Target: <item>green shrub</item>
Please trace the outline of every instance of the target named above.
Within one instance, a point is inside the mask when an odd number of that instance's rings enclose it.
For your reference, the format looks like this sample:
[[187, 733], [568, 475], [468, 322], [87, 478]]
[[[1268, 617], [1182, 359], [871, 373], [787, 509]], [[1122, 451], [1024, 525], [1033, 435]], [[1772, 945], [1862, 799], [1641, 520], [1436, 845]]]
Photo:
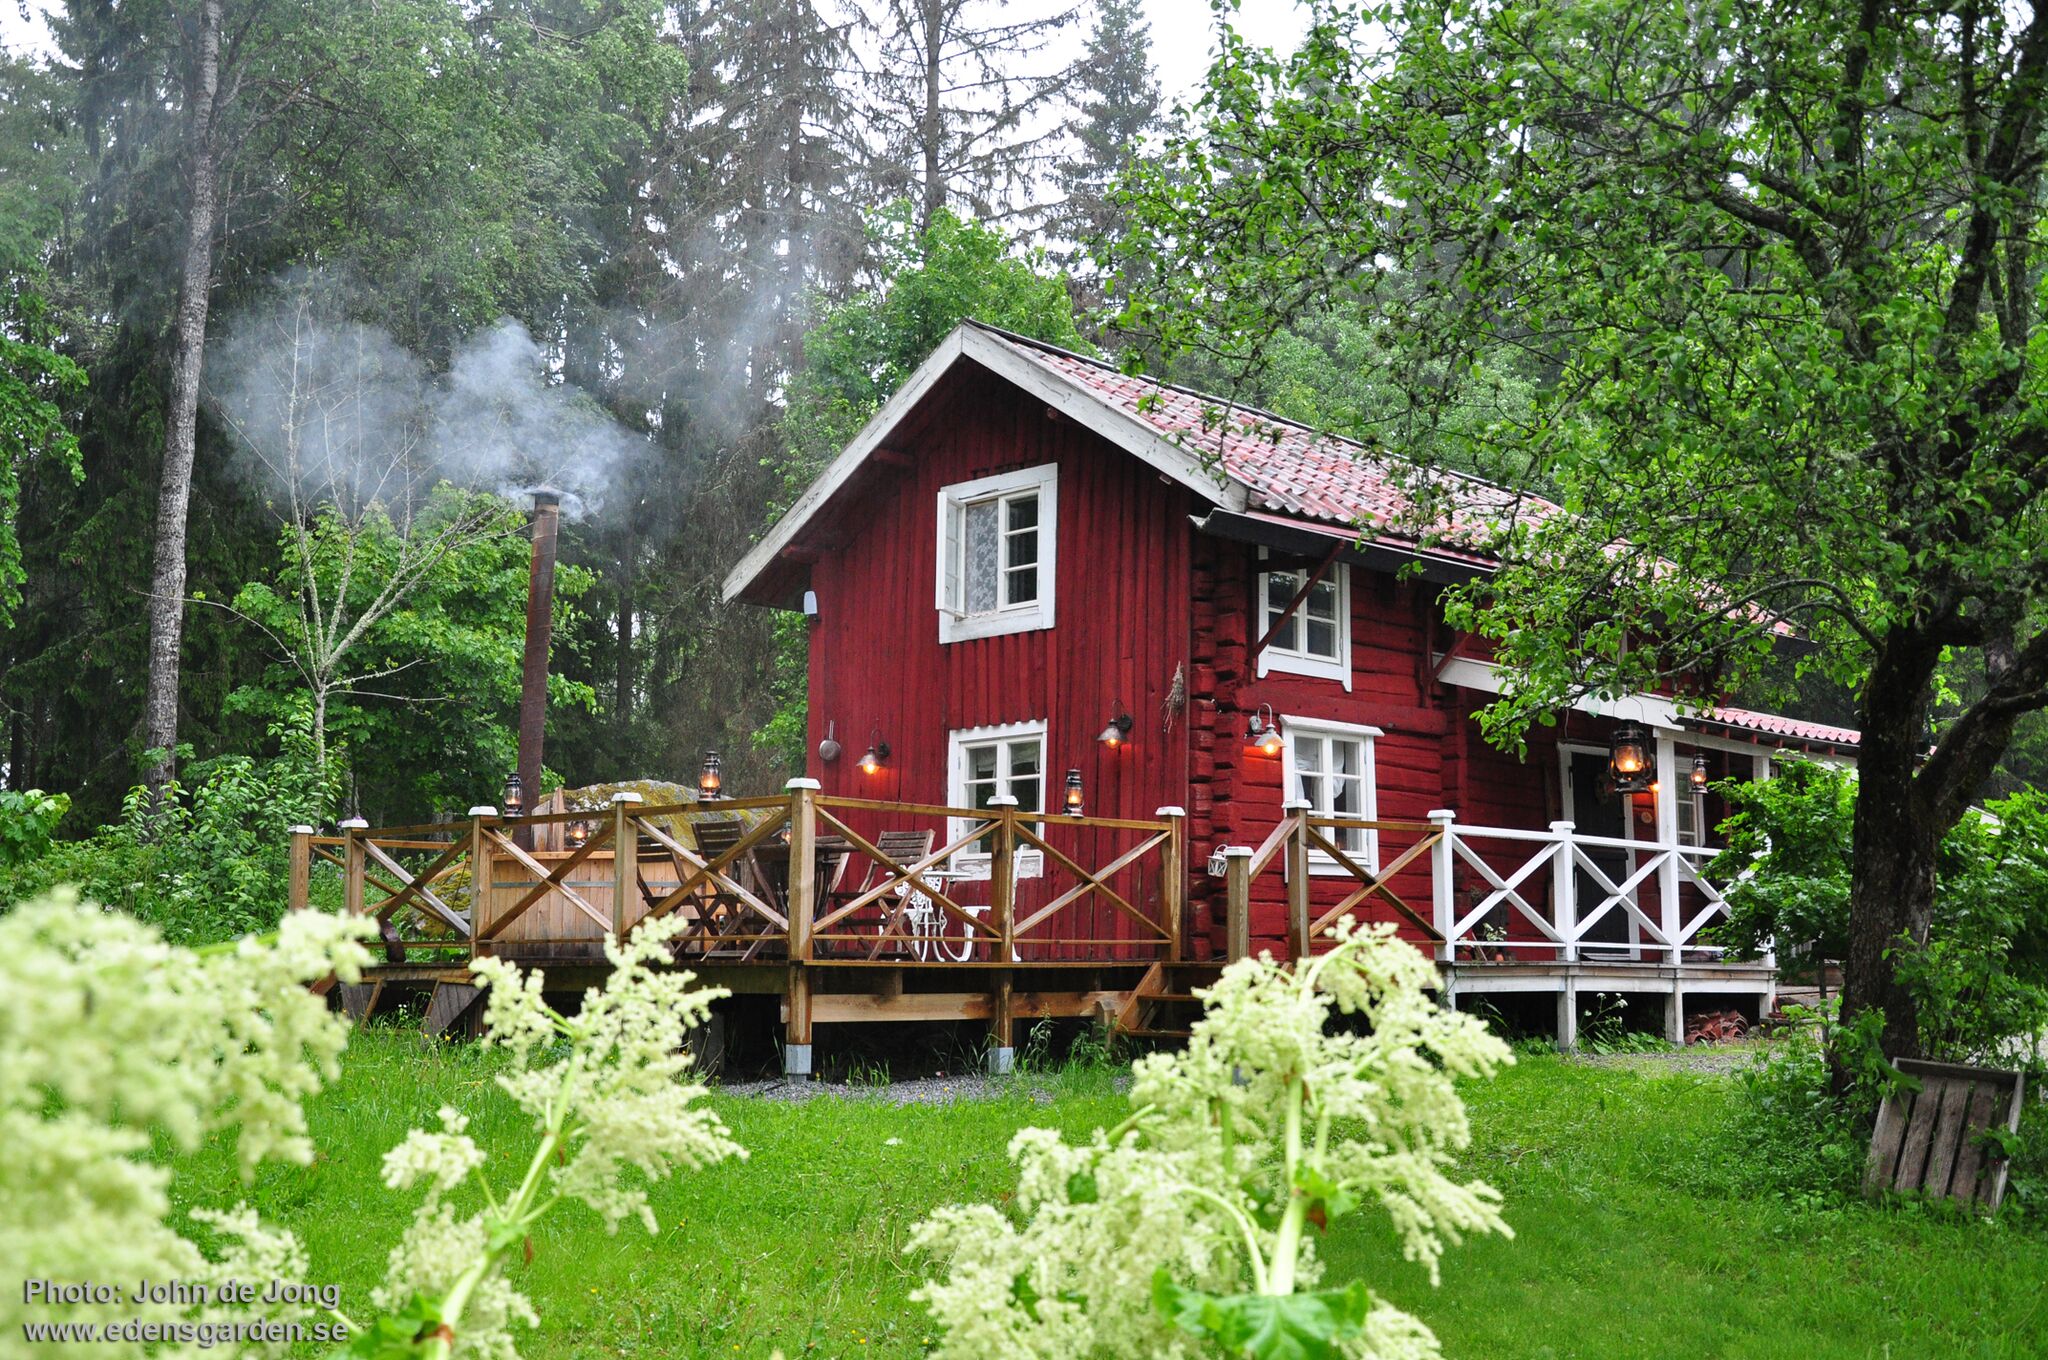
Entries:
[[[1894, 946], [1899, 975], [1919, 1003], [1921, 1049], [1927, 1056], [1964, 1062], [2005, 1061], [2032, 1051], [2048, 1029], [2048, 797], [2027, 789], [1966, 816], [1943, 840], [1938, 867], [1936, 907], [1928, 941], [1921, 947], [1902, 937]], [[1747, 871], [1727, 892], [1731, 916], [1715, 937], [1739, 956], [1757, 957], [1775, 942], [1779, 964], [1794, 976], [1846, 952], [1855, 781], [1852, 772], [1808, 761], [1787, 761], [1773, 780], [1722, 786], [1736, 812], [1722, 826], [1726, 847], [1711, 869], [1728, 879]]]
[[66, 794], [48, 794], [38, 789], [23, 790], [0, 790], [0, 870], [30, 862], [48, 853], [57, 827], [71, 805]]
[[140, 786], [126, 797], [122, 820], [81, 841], [48, 843], [41, 856], [10, 866], [0, 854], [0, 905], [39, 897], [58, 884], [76, 884], [83, 896], [156, 925], [173, 944], [203, 944], [274, 926], [287, 906], [290, 826], [325, 819], [334, 803], [335, 789], [316, 774], [309, 731], [303, 722], [273, 728], [281, 753], [268, 759], [232, 754], [187, 767], [188, 784], [172, 783], [157, 806]]

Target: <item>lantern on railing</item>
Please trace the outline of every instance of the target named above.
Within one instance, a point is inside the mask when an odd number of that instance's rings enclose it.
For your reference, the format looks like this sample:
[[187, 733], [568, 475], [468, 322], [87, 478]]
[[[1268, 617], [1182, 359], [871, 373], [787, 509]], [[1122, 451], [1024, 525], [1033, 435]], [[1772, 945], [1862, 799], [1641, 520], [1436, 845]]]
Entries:
[[1703, 752], [1696, 752], [1692, 759], [1690, 778], [1690, 787], [1696, 793], [1705, 793], [1709, 783], [1708, 762]]
[[594, 831], [594, 822], [584, 818], [577, 818], [567, 824], [565, 830], [565, 842], [568, 849], [573, 850], [581, 849], [589, 840]]
[[710, 749], [704, 756], [698, 779], [698, 796], [700, 801], [712, 801], [722, 797], [722, 761], [716, 749]]
[[1263, 754], [1269, 757], [1278, 757], [1283, 749], [1283, 738], [1280, 721], [1270, 705], [1260, 705], [1248, 721], [1247, 738]]
[[1649, 733], [1641, 724], [1630, 721], [1617, 723], [1610, 739], [1609, 770], [1616, 792], [1635, 793], [1649, 790], [1654, 780], [1651, 762]]
[[890, 745], [881, 739], [878, 728], [871, 737], [870, 744], [859, 763], [863, 773], [869, 776], [875, 776], [882, 770], [890, 755]]
[[1064, 810], [1066, 815], [1079, 817], [1085, 814], [1085, 799], [1081, 772], [1078, 767], [1069, 769], [1065, 779]]
[[516, 817], [522, 814], [524, 809], [524, 796], [521, 777], [515, 772], [508, 776], [503, 791], [503, 803], [506, 816]]

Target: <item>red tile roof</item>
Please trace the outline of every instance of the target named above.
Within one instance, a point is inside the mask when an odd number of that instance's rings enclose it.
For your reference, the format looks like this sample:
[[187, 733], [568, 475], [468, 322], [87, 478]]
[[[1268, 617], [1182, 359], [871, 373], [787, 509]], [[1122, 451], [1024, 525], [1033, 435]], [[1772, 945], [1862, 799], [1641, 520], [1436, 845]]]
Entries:
[[[1085, 389], [1106, 403], [1139, 420], [1207, 466], [1216, 467], [1247, 489], [1256, 508], [1328, 523], [1381, 530], [1385, 538], [1413, 541], [1416, 529], [1411, 492], [1423, 475], [1365, 444], [1319, 431], [1282, 417], [1144, 377], [1124, 374], [1113, 365], [989, 328], [982, 328], [1023, 357]], [[1515, 513], [1556, 513], [1554, 504], [1459, 474], [1432, 472], [1429, 493], [1445, 497], [1447, 512], [1429, 534], [1474, 548]]]
[[1860, 731], [1801, 720], [1770, 713], [1717, 705], [1692, 715], [1692, 721], [1819, 745], [1855, 748], [1860, 742]]

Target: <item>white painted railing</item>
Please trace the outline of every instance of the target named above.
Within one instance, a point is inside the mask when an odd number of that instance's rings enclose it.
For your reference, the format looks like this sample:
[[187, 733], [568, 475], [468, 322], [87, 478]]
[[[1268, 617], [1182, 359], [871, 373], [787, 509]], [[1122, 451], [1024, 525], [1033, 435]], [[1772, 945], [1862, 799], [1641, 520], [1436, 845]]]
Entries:
[[[1234, 958], [1250, 947], [1249, 912], [1253, 881], [1277, 866], [1287, 881], [1289, 953], [1308, 951], [1338, 915], [1393, 910], [1431, 937], [1440, 962], [1627, 962], [1671, 965], [1719, 960], [1724, 951], [1704, 934], [1729, 914], [1723, 888], [1704, 873], [1717, 850], [1669, 841], [1646, 841], [1584, 834], [1564, 820], [1540, 830], [1462, 824], [1451, 811], [1430, 812], [1427, 822], [1368, 821], [1315, 814], [1302, 804], [1288, 804], [1287, 815], [1259, 847], [1221, 848], [1210, 868], [1226, 882], [1228, 955]], [[1343, 899], [1331, 907], [1312, 881], [1333, 876], [1346, 883]], [[1430, 906], [1420, 907], [1425, 882]]]

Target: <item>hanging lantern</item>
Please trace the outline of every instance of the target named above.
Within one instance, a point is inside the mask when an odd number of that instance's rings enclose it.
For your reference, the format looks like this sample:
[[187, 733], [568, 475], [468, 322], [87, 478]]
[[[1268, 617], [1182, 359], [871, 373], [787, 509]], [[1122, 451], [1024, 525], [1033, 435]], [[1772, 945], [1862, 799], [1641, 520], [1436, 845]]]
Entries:
[[1279, 720], [1270, 705], [1261, 705], [1250, 718], [1247, 730], [1248, 739], [1267, 757], [1279, 757], [1283, 748], [1283, 737]]
[[1079, 817], [1085, 814], [1084, 792], [1081, 771], [1077, 768], [1070, 768], [1066, 776], [1065, 785], [1064, 810], [1066, 815]]
[[1118, 700], [1115, 706], [1115, 714], [1099, 735], [1097, 742], [1112, 749], [1119, 749], [1128, 742], [1130, 733], [1134, 726], [1134, 720]]
[[1643, 792], [1651, 788], [1654, 776], [1651, 768], [1650, 739], [1647, 730], [1638, 723], [1626, 721], [1616, 724], [1610, 740], [1609, 769], [1617, 792], [1628, 793]]
[[722, 797], [722, 761], [716, 749], [706, 751], [700, 770], [697, 787], [700, 801], [716, 800]]
[[515, 817], [521, 815], [524, 809], [524, 798], [522, 781], [518, 773], [514, 772], [507, 777], [503, 792], [503, 802], [506, 815]]
[[871, 776], [877, 775], [889, 759], [890, 747], [886, 741], [880, 740], [878, 729], [860, 762], [860, 767], [864, 774]]
[[1703, 752], [1696, 752], [1692, 759], [1690, 778], [1690, 785], [1693, 791], [1702, 793], [1707, 789], [1709, 782], [1708, 762]]

